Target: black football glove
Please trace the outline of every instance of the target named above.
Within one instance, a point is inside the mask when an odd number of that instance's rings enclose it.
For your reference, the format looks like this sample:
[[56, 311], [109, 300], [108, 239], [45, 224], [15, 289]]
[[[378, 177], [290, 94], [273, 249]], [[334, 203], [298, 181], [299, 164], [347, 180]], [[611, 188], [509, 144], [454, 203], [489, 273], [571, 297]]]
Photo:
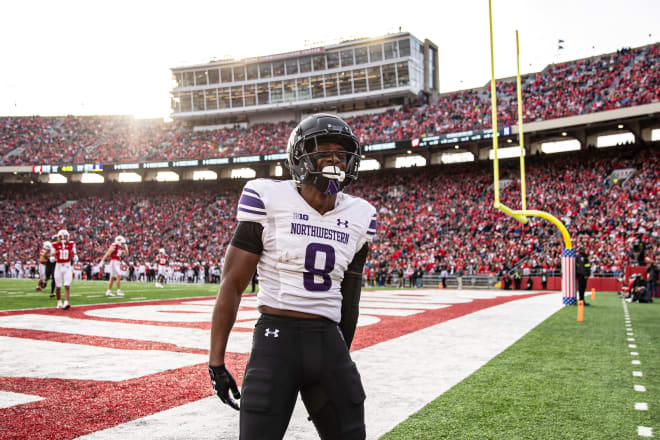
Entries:
[[236, 410], [239, 410], [239, 406], [237, 402], [230, 397], [229, 392], [230, 389], [235, 399], [239, 399], [241, 397], [236, 383], [234, 379], [223, 364], [219, 366], [208, 366], [209, 373], [214, 390], [222, 402]]

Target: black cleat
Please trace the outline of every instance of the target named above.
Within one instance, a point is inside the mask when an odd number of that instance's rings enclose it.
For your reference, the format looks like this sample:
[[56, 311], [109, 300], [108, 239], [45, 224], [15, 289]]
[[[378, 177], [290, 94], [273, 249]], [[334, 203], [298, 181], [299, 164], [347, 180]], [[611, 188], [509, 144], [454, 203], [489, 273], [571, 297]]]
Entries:
[[71, 307], [70, 304], [66, 304], [63, 308], [65, 310], [69, 309]]

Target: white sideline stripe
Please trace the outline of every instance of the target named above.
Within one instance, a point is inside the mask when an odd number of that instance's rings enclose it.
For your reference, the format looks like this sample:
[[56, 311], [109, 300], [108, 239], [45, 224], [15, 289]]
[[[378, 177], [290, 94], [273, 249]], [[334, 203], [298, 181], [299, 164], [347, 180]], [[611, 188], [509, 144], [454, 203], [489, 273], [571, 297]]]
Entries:
[[628, 347], [631, 348], [637, 348], [637, 345], [635, 344], [629, 344]]
[[630, 355], [633, 356], [637, 356], [640, 354], [637, 352], [630, 352]]
[[426, 310], [410, 310], [412, 309], [404, 310], [398, 310], [379, 308], [364, 308], [360, 307], [360, 317], [364, 314], [370, 315], [391, 316], [409, 316], [420, 313], [422, 313]]
[[404, 303], [418, 303], [441, 304], [448, 304], [469, 303], [473, 301], [472, 299], [458, 298], [429, 298], [423, 297], [417, 298], [389, 296], [376, 296], [368, 295], [361, 297], [361, 301], [377, 301], [381, 302]]
[[634, 342], [636, 340], [633, 338], [628, 338], [626, 339], [630, 342]]
[[637, 360], [633, 360], [632, 363], [634, 365], [641, 365], [641, 361]]
[[[0, 337], [0, 358], [4, 359], [0, 366], [0, 377], [23, 377], [110, 381], [121, 381], [196, 364], [208, 362], [208, 355], [203, 355], [153, 350], [128, 350], [73, 344], [8, 337]], [[39, 358], [47, 360], [46, 369], [42, 363], [35, 362], [35, 353], [39, 353]], [[127, 359], [139, 359], [139, 362], [127, 362]]]
[[212, 307], [198, 305], [176, 304], [164, 304], [162, 305], [128, 305], [124, 307], [102, 308], [89, 310], [85, 312], [86, 315], [99, 317], [119, 319], [142, 320], [166, 322], [211, 322]]
[[235, 322], [234, 327], [235, 328], [240, 328], [253, 329], [257, 322], [256, 318], [255, 320], [239, 321]]
[[635, 403], [635, 410], [646, 411], [648, 410], [648, 404], [646, 403]]
[[[86, 315], [106, 318], [136, 320], [166, 322], [210, 322], [213, 308], [209, 305], [184, 304], [148, 305], [138, 306], [128, 305], [124, 307], [120, 307], [96, 309], [85, 312]], [[237, 319], [251, 319], [260, 316], [259, 312], [255, 310], [238, 312]]]
[[[467, 377], [562, 307], [561, 294], [555, 293], [501, 304], [351, 353], [358, 365], [368, 398], [365, 407], [366, 413], [367, 439], [375, 440], [406, 419], [412, 414]], [[224, 406], [216, 396], [201, 400], [78, 438], [86, 440], [123, 440], [127, 438], [143, 438], [168, 440], [193, 438], [199, 440], [223, 439], [234, 440], [238, 435], [238, 413]], [[299, 399], [285, 437], [288, 440], [306, 440], [318, 438], [312, 423], [308, 421], [305, 409]]]
[[443, 292], [460, 297], [463, 297], [475, 299], [487, 299], [499, 297], [520, 296], [528, 295], [538, 293], [543, 291], [532, 290], [524, 291], [488, 290], [443, 290]]
[[44, 398], [35, 395], [23, 394], [5, 391], [0, 391], [0, 409], [4, 408], [8, 408], [13, 406], [20, 405], [36, 401], [43, 400]]
[[[360, 327], [375, 324], [381, 320], [377, 317], [371, 316], [367, 314], [360, 314], [358, 318], [357, 326]], [[237, 321], [234, 325], [234, 327], [243, 328], [253, 329], [258, 320], [254, 319], [253, 320], [241, 321]], [[391, 311], [393, 314], [398, 311]], [[365, 311], [361, 309], [361, 313]]]
[[634, 390], [638, 392], [645, 392], [646, 390], [645, 386], [641, 385], [634, 385]]
[[185, 302], [185, 304], [196, 305], [201, 305], [214, 306], [216, 302], [215, 298], [211, 300], [201, 300], [189, 301]]
[[450, 306], [446, 304], [415, 303], [387, 302], [370, 301], [369, 299], [363, 299], [360, 301], [360, 305], [369, 308], [379, 308], [402, 309], [431, 309], [433, 310], [448, 307]]
[[[138, 340], [175, 344], [181, 347], [208, 349], [210, 340], [209, 330], [137, 324], [80, 319], [73, 319], [65, 317], [35, 314], [25, 314], [0, 317], [0, 328], [10, 328], [45, 331], [51, 331], [70, 334]], [[239, 332], [233, 332], [229, 339], [227, 351], [237, 353], [249, 353], [252, 339], [251, 333]]]
[[643, 375], [641, 371], [633, 371], [633, 376], [636, 377], [642, 377]]
[[462, 290], [454, 289], [399, 289], [393, 288], [389, 290], [368, 290], [367, 286], [363, 290], [363, 294], [378, 294], [407, 295], [418, 296], [431, 295], [436, 296], [443, 295], [475, 295], [475, 297], [480, 297], [491, 298], [499, 296], [510, 296], [523, 295], [531, 293], [535, 293], [538, 291], [527, 291], [523, 292], [519, 291], [508, 291], [470, 290], [464, 289]]
[[638, 435], [644, 437], [653, 437], [653, 435], [652, 428], [650, 427], [638, 426]]
[[[360, 302], [360, 309], [362, 314], [362, 308], [379, 308], [402, 309], [418, 309], [433, 310], [448, 307], [451, 305], [447, 302], [428, 302], [412, 301], [408, 299], [402, 299], [400, 300], [393, 298], [386, 301], [375, 301], [370, 298], [362, 298]], [[241, 306], [248, 307], [257, 307], [257, 303], [256, 299], [250, 298], [241, 300]], [[456, 301], [457, 303], [472, 302], [468, 300], [462, 300], [460, 301]]]

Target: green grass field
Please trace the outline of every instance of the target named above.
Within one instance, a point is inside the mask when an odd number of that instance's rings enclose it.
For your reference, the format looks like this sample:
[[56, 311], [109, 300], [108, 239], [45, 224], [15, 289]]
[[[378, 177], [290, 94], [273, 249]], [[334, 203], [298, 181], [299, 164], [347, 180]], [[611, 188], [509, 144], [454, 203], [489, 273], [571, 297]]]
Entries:
[[[579, 324], [576, 319], [576, 307], [566, 307], [555, 314], [468, 378], [447, 392], [386, 435], [383, 440], [440, 439], [640, 439], [637, 426], [653, 428], [654, 437], [660, 436], [660, 300], [651, 304], [627, 303], [634, 336], [627, 336], [622, 301], [615, 293], [599, 294], [590, 307], [585, 307], [585, 321]], [[637, 402], [648, 403], [648, 411], [634, 410]], [[635, 392], [632, 385], [645, 385], [647, 392]], [[633, 377], [633, 371], [643, 371], [643, 377]], [[632, 359], [640, 359], [641, 365], [632, 365]], [[638, 345], [635, 349], [628, 348], [630, 343]], [[638, 356], [630, 356], [634, 350]]]
[[[592, 306], [585, 308], [585, 322], [577, 323], [575, 306], [564, 308], [534, 329], [475, 373], [441, 396], [382, 438], [386, 440], [443, 439], [638, 439], [637, 426], [651, 427], [656, 438], [660, 433], [660, 300], [650, 304], [626, 304], [630, 314], [633, 336], [626, 335], [623, 301], [614, 293], [599, 293]], [[104, 296], [107, 283], [78, 281], [72, 285], [71, 305], [108, 303], [189, 297], [215, 296], [219, 285], [168, 284], [165, 289], [155, 289], [152, 283], [122, 283], [125, 298], [108, 298]], [[35, 280], [4, 280], [0, 281], [0, 310], [25, 309], [56, 306], [55, 300], [49, 297], [49, 289], [44, 292], [34, 292]], [[640, 401], [648, 404], [648, 411], [635, 410], [634, 405]], [[645, 385], [646, 392], [634, 392], [633, 385]], [[633, 377], [633, 371], [643, 371], [643, 377]], [[634, 359], [640, 360], [641, 365], [632, 365]], [[638, 352], [639, 356], [630, 356], [632, 351]], [[628, 344], [636, 344], [637, 348], [629, 348]]]
[[[153, 283], [122, 282], [122, 287], [125, 297], [106, 297], [107, 281], [73, 281], [71, 288], [71, 295], [70, 302], [72, 306], [81, 305], [164, 299], [206, 296], [214, 296], [218, 293], [219, 284], [167, 284], [164, 289], [156, 289]], [[8, 310], [56, 307], [56, 298], [50, 298], [50, 281], [46, 290], [39, 292], [35, 290], [36, 280], [0, 279], [0, 310]], [[62, 299], [65, 291], [62, 287]], [[113, 285], [113, 293], [117, 292]]]

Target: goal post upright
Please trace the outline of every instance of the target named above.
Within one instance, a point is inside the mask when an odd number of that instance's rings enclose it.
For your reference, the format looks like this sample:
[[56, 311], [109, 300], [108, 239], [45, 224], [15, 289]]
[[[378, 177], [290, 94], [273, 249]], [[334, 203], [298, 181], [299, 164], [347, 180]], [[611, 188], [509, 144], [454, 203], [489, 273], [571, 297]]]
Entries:
[[519, 42], [518, 31], [516, 30], [517, 87], [518, 115], [520, 151], [521, 195], [522, 210], [514, 210], [501, 203], [500, 198], [499, 175], [498, 144], [496, 85], [494, 67], [493, 28], [492, 23], [492, 0], [488, 0], [489, 9], [491, 72], [491, 103], [493, 158], [494, 182], [494, 207], [522, 223], [527, 223], [527, 217], [538, 217], [548, 220], [560, 230], [564, 243], [561, 260], [562, 274], [561, 292], [563, 305], [577, 305], [576, 293], [575, 264], [576, 251], [573, 247], [569, 232], [565, 226], [558, 218], [547, 212], [527, 209], [525, 173], [524, 156], [523, 112], [522, 91], [519, 64]]
[[496, 85], [494, 67], [493, 30], [492, 21], [492, 8], [491, 4], [492, 0], [489, 0], [489, 13], [490, 35], [491, 78], [491, 108], [492, 130], [493, 153], [494, 157], [493, 161], [494, 175], [494, 207], [504, 212], [508, 215], [525, 224], [527, 223], [527, 218], [515, 211], [507, 207], [500, 202], [499, 168], [498, 153], [498, 135], [497, 112], [496, 89]]
[[516, 30], [516, 49], [517, 71], [517, 100], [519, 128], [518, 135], [520, 147], [520, 168], [521, 190], [521, 202], [522, 210], [527, 210], [526, 199], [525, 165], [525, 154], [524, 143], [523, 122], [522, 94], [519, 57], [520, 52], [519, 49], [519, 39], [518, 30]]

